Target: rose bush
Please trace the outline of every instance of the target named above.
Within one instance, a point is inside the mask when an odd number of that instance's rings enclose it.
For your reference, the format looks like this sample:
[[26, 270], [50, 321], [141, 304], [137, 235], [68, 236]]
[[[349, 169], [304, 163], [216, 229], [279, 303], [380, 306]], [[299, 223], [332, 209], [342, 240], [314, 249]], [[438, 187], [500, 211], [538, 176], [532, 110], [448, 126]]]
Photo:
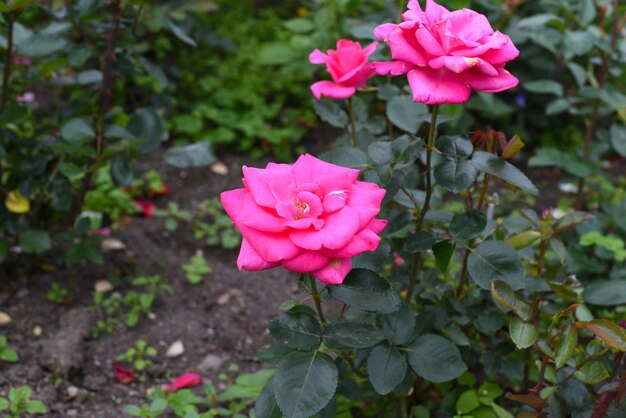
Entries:
[[334, 82], [328, 81], [319, 81], [311, 85], [311, 90], [318, 101], [323, 96], [333, 99], [346, 99], [354, 95], [357, 89], [365, 84], [367, 80], [376, 74], [367, 58], [376, 50], [378, 42], [373, 42], [363, 49], [359, 43], [341, 38], [337, 43], [337, 50], [328, 50], [326, 55], [317, 49], [312, 52], [309, 57], [309, 61], [313, 64], [326, 64], [326, 67]]
[[269, 163], [265, 169], [244, 167], [244, 188], [223, 192], [220, 197], [224, 208], [244, 237], [237, 263], [239, 268], [254, 271], [281, 266], [296, 273], [309, 273], [325, 284], [340, 284], [352, 267], [351, 258], [363, 252], [376, 250], [380, 239], [378, 235], [384, 228], [387, 222], [374, 217], [379, 213], [385, 190], [372, 183], [358, 181], [359, 170], [341, 167], [320, 160], [308, 154], [301, 156], [293, 165]]
[[378, 74], [396, 76], [406, 74], [415, 101], [430, 104], [463, 103], [468, 100], [472, 89], [483, 92], [491, 93], [498, 92], [515, 87], [519, 80], [504, 69], [504, 65], [518, 56], [519, 52], [509, 37], [493, 29], [485, 16], [469, 9], [464, 9], [451, 12], [431, 0], [427, 0], [424, 12], [417, 0], [411, 0], [400, 24], [385, 23], [377, 27], [374, 32], [376, 36], [389, 44], [392, 56], [392, 62], [377, 62], [373, 64]]

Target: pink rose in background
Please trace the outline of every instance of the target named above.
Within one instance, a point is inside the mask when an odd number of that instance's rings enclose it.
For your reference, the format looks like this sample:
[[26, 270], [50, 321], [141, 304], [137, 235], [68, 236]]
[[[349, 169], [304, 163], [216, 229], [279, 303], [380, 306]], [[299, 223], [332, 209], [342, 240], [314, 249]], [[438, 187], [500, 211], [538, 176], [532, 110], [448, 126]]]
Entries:
[[356, 180], [360, 171], [330, 164], [307, 154], [301, 156], [293, 165], [269, 163], [265, 169], [243, 167], [244, 179], [244, 188], [223, 192], [220, 197], [224, 208], [242, 234], [243, 240], [237, 263], [239, 268], [254, 271], [281, 266], [296, 273], [310, 273], [325, 284], [340, 284], [351, 269], [351, 258], [363, 252], [376, 250], [380, 240], [379, 234], [387, 224], [385, 220], [375, 219], [386, 191], [375, 184]]
[[22, 103], [28, 103], [32, 102], [36, 100], [36, 95], [32, 92], [25, 92], [24, 94], [16, 96], [16, 101]]
[[326, 55], [317, 49], [310, 54], [309, 61], [313, 64], [326, 64], [327, 70], [334, 81], [319, 81], [310, 86], [315, 98], [319, 100], [323, 95], [332, 99], [346, 99], [355, 94], [356, 89], [364, 85], [368, 79], [376, 74], [367, 58], [376, 50], [378, 42], [373, 42], [363, 50], [360, 43], [343, 39], [336, 42], [337, 50], [328, 50]]
[[378, 26], [374, 31], [375, 35], [389, 44], [392, 56], [392, 62], [377, 62], [373, 64], [378, 74], [383, 75], [391, 74], [395, 76], [406, 74], [415, 101], [430, 104], [463, 103], [468, 100], [472, 89], [488, 93], [494, 93], [515, 87], [519, 80], [504, 69], [504, 65], [518, 56], [519, 52], [509, 37], [493, 29], [485, 16], [467, 8], [451, 12], [431, 0], [427, 0], [425, 11], [422, 10], [417, 0], [409, 0], [408, 11], [403, 14], [404, 23], [396, 24], [389, 23]]

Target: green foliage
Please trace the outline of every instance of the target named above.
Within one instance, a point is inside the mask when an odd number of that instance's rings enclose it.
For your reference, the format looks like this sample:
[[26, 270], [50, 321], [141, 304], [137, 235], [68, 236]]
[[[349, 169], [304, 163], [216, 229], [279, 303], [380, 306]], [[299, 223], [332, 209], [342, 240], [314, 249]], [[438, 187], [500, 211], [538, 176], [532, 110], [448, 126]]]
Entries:
[[51, 302], [58, 304], [64, 304], [71, 300], [71, 297], [68, 290], [57, 283], [55, 281], [51, 286], [49, 291], [46, 294], [46, 298]]
[[[148, 345], [146, 341], [141, 339], [136, 341], [135, 346], [130, 348], [124, 353], [118, 356], [117, 355], [117, 360], [124, 361], [132, 365], [134, 369], [140, 372], [154, 363], [152, 359], [157, 356], [158, 352], [156, 348]], [[152, 405], [149, 410], [153, 414]]]
[[12, 349], [8, 346], [6, 336], [0, 336], [0, 360], [7, 362], [18, 362], [19, 358], [18, 354]]
[[123, 294], [116, 292], [108, 296], [100, 292], [93, 292], [93, 304], [90, 308], [97, 313], [98, 318], [92, 332], [93, 337], [97, 337], [103, 333], [112, 333], [123, 323], [130, 327], [134, 327], [138, 324], [141, 317], [150, 313], [155, 299], [160, 293], [173, 294], [173, 289], [158, 276], [141, 276], [132, 280], [130, 284], [134, 288], [142, 288], [142, 290], [131, 290]]
[[189, 263], [184, 264], [182, 267], [185, 272], [188, 281], [192, 284], [197, 284], [201, 283], [206, 275], [212, 272], [212, 268], [210, 267], [202, 253], [199, 252], [192, 257]]
[[41, 401], [31, 399], [32, 389], [28, 386], [10, 388], [8, 398], [4, 398], [0, 397], [0, 410], [7, 414], [6, 418], [19, 418], [34, 415], [46, 414], [48, 411], [46, 406]]

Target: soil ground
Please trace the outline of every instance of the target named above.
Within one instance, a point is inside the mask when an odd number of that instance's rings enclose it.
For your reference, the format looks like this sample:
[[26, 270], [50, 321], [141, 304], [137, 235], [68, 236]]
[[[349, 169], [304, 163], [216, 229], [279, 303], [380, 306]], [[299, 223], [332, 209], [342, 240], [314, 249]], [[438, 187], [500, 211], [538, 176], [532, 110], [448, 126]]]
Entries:
[[[186, 372], [200, 372], [205, 380], [218, 384], [217, 376], [235, 362], [244, 371], [257, 370], [262, 366], [256, 357], [257, 350], [272, 340], [266, 330], [268, 321], [275, 316], [282, 300], [298, 298], [297, 277], [279, 268], [255, 273], [239, 272], [235, 263], [237, 252], [208, 247], [194, 238], [190, 228], [181, 227], [172, 235], [166, 235], [162, 218], [133, 218], [127, 227], [113, 236], [126, 244], [125, 250], [106, 254], [104, 265], [85, 262], [71, 268], [0, 281], [0, 310], [10, 315], [12, 322], [0, 330], [20, 356], [20, 362], [13, 364], [0, 362], [0, 396], [6, 396], [11, 387], [28, 384], [33, 388], [33, 398], [43, 400], [49, 409], [48, 418], [118, 418], [124, 416], [124, 405], [145, 403], [146, 391]], [[143, 275], [160, 274], [174, 289], [174, 296], [161, 296], [155, 301], [150, 317], [144, 317], [134, 329], [123, 326], [113, 333], [91, 339], [91, 331], [96, 315], [90, 308], [95, 282], [106, 279], [115, 286], [114, 291], [125, 291], [124, 279]], [[241, 187], [241, 166], [246, 162], [236, 155], [225, 156], [222, 161], [230, 168], [228, 175], [220, 176], [205, 168], [181, 170], [164, 165], [162, 155], [157, 154], [140, 162], [140, 172], [156, 169], [171, 186], [171, 195], [156, 200], [157, 207], [164, 208], [168, 200], [176, 201], [184, 209], [191, 210], [198, 202], [219, 195], [220, 191]], [[153, 367], [143, 374], [143, 381], [125, 385], [116, 382], [111, 363], [139, 339], [143, 339], [160, 351]], [[181, 267], [198, 251], [202, 250], [213, 271], [200, 285], [193, 285], [188, 282]], [[46, 294], [54, 281], [71, 290], [73, 302], [65, 305], [54, 304], [46, 299]], [[175, 340], [184, 344], [184, 355], [168, 359], [164, 353]], [[50, 357], [59, 355], [71, 365], [61, 367], [50, 363]], [[42, 335], [37, 337], [32, 333], [36, 327], [41, 327]], [[263, 160], [248, 165], [263, 166]]]

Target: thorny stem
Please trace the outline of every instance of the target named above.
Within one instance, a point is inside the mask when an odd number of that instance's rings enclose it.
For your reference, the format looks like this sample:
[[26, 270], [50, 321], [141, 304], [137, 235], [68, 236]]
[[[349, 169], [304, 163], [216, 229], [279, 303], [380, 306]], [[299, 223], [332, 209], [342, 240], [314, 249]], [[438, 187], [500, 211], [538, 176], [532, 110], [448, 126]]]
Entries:
[[[436, 124], [439, 107], [438, 105], [434, 105], [432, 109], [430, 126], [427, 140], [426, 153], [426, 193], [424, 203], [416, 221], [416, 232], [422, 231], [423, 222], [428, 211], [433, 190], [432, 181], [432, 153], [435, 147], [434, 145], [437, 133]], [[416, 252], [413, 257], [411, 274], [410, 273], [406, 296], [407, 300], [410, 300], [412, 296], [418, 271], [420, 252]]]
[[[592, 142], [598, 121], [600, 101], [596, 98], [590, 118], [587, 123], [583, 141], [584, 146], [582, 158], [585, 162], [589, 160], [590, 156], [591, 140]], [[611, 46], [610, 51], [614, 51], [617, 42], [619, 33], [621, 30], [621, 25], [619, 21], [618, 12], [619, 0], [613, 0], [613, 19], [610, 43]], [[598, 84], [598, 89], [602, 89], [605, 84], [609, 69], [611, 54], [610, 52], [605, 52], [602, 58], [602, 65], [597, 76]], [[578, 188], [576, 200], [576, 207], [582, 209], [585, 205], [584, 193], [585, 183], [585, 177], [580, 177], [578, 183]]]
[[312, 275], [307, 275], [309, 280], [311, 295], [312, 298], [319, 316], [319, 318], [323, 328], [326, 327], [327, 323], [321, 306], [321, 300], [319, 292], [317, 289], [316, 280]]
[[[603, 394], [599, 402], [595, 408], [593, 414], [591, 418], [600, 418], [608, 416], [608, 410], [611, 404], [618, 394], [619, 392], [618, 390], [614, 390]], [[620, 387], [626, 383], [626, 367], [623, 373], [618, 382]], [[619, 362], [616, 366], [616, 370], [619, 366]]]
[[348, 98], [348, 106], [350, 122], [351, 130], [351, 144], [354, 148], [357, 145], [356, 128], [354, 109], [354, 104], [353, 97], [349, 97], [351, 98]]
[[4, 111], [8, 102], [9, 89], [11, 73], [13, 46], [13, 30], [15, 18], [12, 13], [8, 13], [5, 17], [7, 21], [7, 47], [5, 53], [3, 77], [2, 92], [0, 102], [0, 112]]

